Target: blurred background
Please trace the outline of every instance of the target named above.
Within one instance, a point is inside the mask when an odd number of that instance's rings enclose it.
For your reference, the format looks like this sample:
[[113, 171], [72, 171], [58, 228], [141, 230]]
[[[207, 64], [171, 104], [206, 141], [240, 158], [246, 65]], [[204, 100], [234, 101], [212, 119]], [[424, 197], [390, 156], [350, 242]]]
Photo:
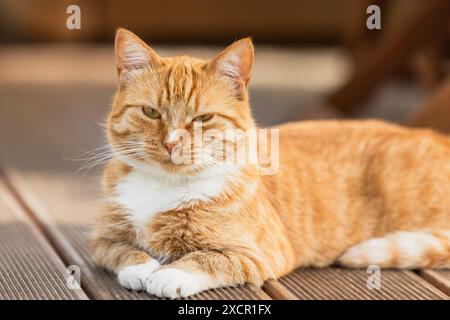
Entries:
[[[184, 54], [206, 58], [211, 57], [233, 41], [245, 36], [253, 36], [256, 58], [250, 85], [251, 102], [256, 119], [263, 127], [290, 121], [330, 118], [378, 118], [410, 126], [427, 127], [450, 133], [450, 83], [449, 79], [450, 1], [446, 0], [213, 0], [123, 0], [0, 0], [0, 265], [11, 280], [0, 282], [0, 299], [5, 291], [7, 297], [53, 297], [58, 282], [65, 289], [65, 279], [48, 281], [66, 274], [49, 268], [48, 261], [62, 259], [66, 265], [81, 265], [87, 289], [91, 296], [105, 298], [138, 298], [119, 287], [110, 275], [95, 267], [90, 253], [89, 232], [100, 195], [100, 170], [111, 156], [107, 149], [103, 126], [117, 83], [113, 49], [114, 34], [117, 27], [129, 28], [164, 56]], [[366, 290], [366, 273], [361, 271], [361, 290], [354, 290], [355, 279], [350, 272], [335, 274], [340, 286], [338, 291], [327, 274], [312, 277], [315, 287], [330, 288], [333, 297], [354, 298], [354, 291], [363, 292], [365, 297], [402, 298], [430, 290], [394, 284], [389, 290], [389, 281], [383, 281], [383, 291]], [[368, 29], [366, 23], [373, 13], [367, 13], [368, 5], [377, 5], [381, 11], [380, 29]], [[71, 4], [80, 7], [80, 29], [67, 29], [67, 21], [73, 13], [66, 11]], [[31, 230], [42, 232], [49, 244], [41, 244]], [[36, 294], [27, 292], [28, 288], [39, 289]], [[342, 290], [341, 282], [353, 290]], [[8, 292], [9, 284], [20, 283]], [[405, 276], [406, 282], [413, 282], [411, 275]], [[49, 252], [50, 246], [58, 253]]]
[[[448, 99], [450, 92], [446, 79], [449, 71], [450, 1], [446, 0], [294, 0], [267, 1], [263, 0], [237, 1], [179, 0], [77, 1], [55, 0], [0, 0], [0, 99], [4, 134], [8, 134], [12, 128], [22, 127], [24, 113], [43, 116], [54, 126], [69, 130], [83, 149], [100, 144], [103, 135], [100, 125], [108, 111], [110, 101], [116, 86], [116, 78], [113, 51], [114, 32], [119, 27], [128, 28], [144, 39], [162, 55], [185, 54], [208, 58], [235, 40], [245, 36], [253, 36], [256, 49], [256, 61], [250, 86], [252, 107], [257, 121], [264, 126], [290, 121], [326, 118], [379, 118], [403, 124], [432, 127], [445, 131], [450, 128]], [[380, 9], [380, 29], [370, 30], [365, 23], [373, 13], [366, 10], [375, 3]], [[67, 21], [72, 12], [67, 13], [67, 8], [74, 4], [80, 8], [80, 29], [68, 29]], [[20, 144], [14, 141], [11, 148], [19, 148]], [[26, 143], [32, 137], [24, 133]], [[38, 127], [40, 131], [51, 127]], [[26, 133], [32, 129], [24, 126]]]
[[[37, 85], [52, 88], [70, 86], [84, 87], [106, 107], [115, 85], [115, 72], [112, 43], [115, 29], [121, 26], [130, 29], [156, 48], [163, 55], [189, 54], [207, 58], [235, 40], [245, 36], [252, 36], [256, 46], [256, 63], [251, 84], [252, 102], [256, 117], [263, 126], [291, 120], [328, 117], [375, 117], [403, 123], [415, 122], [415, 115], [424, 101], [445, 79], [448, 69], [450, 24], [449, 15], [450, 0], [342, 0], [283, 0], [275, 2], [262, 0], [192, 1], [135, 0], [123, 1], [105, 0], [93, 1], [39, 0], [0, 0], [0, 84], [5, 85]], [[368, 5], [378, 5], [381, 10], [381, 29], [369, 30], [365, 24], [371, 14], [366, 12]], [[69, 14], [65, 11], [73, 3], [80, 7], [81, 29], [69, 30], [66, 25]], [[86, 99], [82, 89], [77, 99]]]

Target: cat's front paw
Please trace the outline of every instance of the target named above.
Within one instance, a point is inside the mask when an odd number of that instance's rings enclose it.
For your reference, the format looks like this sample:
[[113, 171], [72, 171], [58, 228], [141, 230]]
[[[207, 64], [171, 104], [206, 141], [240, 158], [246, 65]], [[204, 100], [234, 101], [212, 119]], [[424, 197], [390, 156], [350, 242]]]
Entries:
[[208, 289], [213, 287], [213, 282], [211, 278], [208, 274], [201, 272], [191, 272], [169, 267], [157, 270], [149, 277], [146, 283], [146, 288], [147, 292], [161, 298], [175, 298], [186, 297]]
[[145, 263], [133, 265], [128, 266], [120, 270], [117, 275], [119, 283], [126, 288], [131, 289], [137, 291], [145, 290], [145, 284], [153, 272], [160, 267], [160, 263], [155, 259], [151, 259], [151, 260]]

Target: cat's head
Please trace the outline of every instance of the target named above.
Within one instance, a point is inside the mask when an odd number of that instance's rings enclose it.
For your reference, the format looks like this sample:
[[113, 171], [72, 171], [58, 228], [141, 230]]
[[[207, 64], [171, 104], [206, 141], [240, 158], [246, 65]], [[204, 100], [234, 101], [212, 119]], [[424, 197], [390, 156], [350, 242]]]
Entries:
[[[189, 144], [192, 159], [198, 150], [199, 144], [194, 147], [193, 130], [201, 126], [202, 132], [218, 131], [223, 132], [230, 129], [247, 130], [255, 127], [248, 101], [248, 86], [254, 55], [252, 41], [248, 38], [237, 41], [210, 60], [203, 60], [187, 56], [161, 57], [157, 53], [134, 34], [121, 28], [116, 34], [115, 47], [116, 62], [119, 79], [119, 88], [115, 96], [108, 120], [108, 139], [116, 155], [127, 164], [140, 167], [159, 165], [165, 170], [173, 172], [200, 170], [211, 163], [207, 161], [194, 164], [178, 163], [173, 161], [173, 154]], [[190, 141], [179, 132], [192, 136]], [[234, 147], [238, 147], [230, 141], [224, 141]], [[202, 148], [209, 143], [203, 141]], [[182, 157], [186, 157], [186, 150]]]

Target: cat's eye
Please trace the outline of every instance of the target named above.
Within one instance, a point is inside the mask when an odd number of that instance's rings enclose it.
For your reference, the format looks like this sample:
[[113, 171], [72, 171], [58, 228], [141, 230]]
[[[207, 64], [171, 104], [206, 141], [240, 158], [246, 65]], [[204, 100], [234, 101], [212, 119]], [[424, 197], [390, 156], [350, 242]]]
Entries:
[[145, 107], [142, 107], [143, 113], [148, 117], [152, 119], [157, 119], [161, 118], [161, 114], [155, 109], [147, 106], [143, 106]]
[[196, 122], [194, 121], [206, 122], [212, 119], [214, 115], [212, 113], [208, 113], [197, 117], [192, 121]]

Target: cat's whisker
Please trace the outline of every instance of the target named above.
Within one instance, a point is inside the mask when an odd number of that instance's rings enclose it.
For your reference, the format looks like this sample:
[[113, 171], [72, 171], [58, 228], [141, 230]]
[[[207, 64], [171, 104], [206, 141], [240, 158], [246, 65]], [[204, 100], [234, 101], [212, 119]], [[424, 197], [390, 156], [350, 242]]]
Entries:
[[[94, 152], [97, 150], [101, 150], [105, 148], [105, 146], [100, 147], [92, 150], [89, 150], [88, 153], [94, 153], [93, 155], [89, 157], [83, 158], [73, 159], [78, 160], [85, 161], [76, 172], [79, 173], [85, 171], [83, 175], [87, 174], [95, 167], [103, 164], [109, 161], [114, 155], [114, 151], [125, 154], [129, 156], [137, 156], [141, 157], [145, 155], [144, 154], [141, 147], [136, 147], [136, 143], [129, 143], [127, 145], [133, 145], [134, 147], [127, 147], [122, 145], [116, 146], [112, 148], [108, 146], [109, 150], [105, 151], [95, 154]], [[126, 146], [127, 143], [123, 143]]]

